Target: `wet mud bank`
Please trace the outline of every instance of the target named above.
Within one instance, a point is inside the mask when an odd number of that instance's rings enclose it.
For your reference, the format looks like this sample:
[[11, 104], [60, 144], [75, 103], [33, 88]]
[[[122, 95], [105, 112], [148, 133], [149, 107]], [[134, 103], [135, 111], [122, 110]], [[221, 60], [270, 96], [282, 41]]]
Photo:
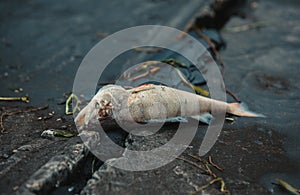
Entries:
[[[92, 9], [98, 3], [84, 4], [67, 2], [47, 7], [49, 2], [38, 3], [33, 1], [23, 2], [19, 10], [15, 9], [20, 3], [1, 2], [2, 20], [6, 27], [1, 27], [1, 68], [0, 81], [4, 87], [0, 89], [1, 95], [16, 96], [29, 94], [31, 102], [25, 106], [23, 102], [0, 102], [1, 114], [7, 113], [2, 120], [2, 132], [0, 136], [0, 194], [176, 194], [188, 194], [192, 193], [223, 194], [228, 190], [232, 194], [289, 194], [286, 190], [277, 185], [276, 178], [280, 178], [299, 188], [300, 161], [299, 128], [299, 78], [299, 33], [300, 15], [298, 11], [300, 4], [296, 1], [254, 1], [228, 0], [208, 2], [200, 0], [192, 3], [174, 3], [170, 1], [149, 1], [125, 3], [121, 6], [114, 3], [101, 4], [104, 10], [87, 13], [79, 8]], [[126, 27], [142, 24], [158, 24], [174, 26], [182, 29], [191, 18], [194, 26], [202, 30], [209, 29], [217, 33], [219, 39], [213, 42], [218, 50], [225, 64], [225, 85], [253, 110], [268, 117], [259, 119], [239, 118], [226, 121], [218, 141], [206, 156], [199, 158], [198, 154], [207, 126], [200, 124], [192, 142], [180, 156], [170, 163], [154, 170], [139, 172], [126, 171], [111, 166], [124, 158], [130, 158], [126, 152], [121, 151], [119, 155], [104, 162], [99, 160], [89, 152], [78, 136], [68, 138], [60, 136], [48, 137], [40, 136], [46, 130], [57, 130], [73, 134], [78, 134], [72, 117], [64, 114], [65, 109], [63, 93], [71, 92], [73, 78], [84, 55], [99, 39], [98, 32], [111, 33]], [[144, 137], [124, 133], [117, 128], [108, 133], [110, 138], [119, 145], [131, 150], [149, 150], [162, 145], [173, 137], [179, 124], [166, 124], [158, 133]], [[47, 104], [47, 108], [31, 112], [26, 111]], [[43, 18], [46, 31], [41, 30], [41, 22], [35, 18]], [[64, 18], [63, 22], [54, 24], [54, 18]], [[126, 13], [137, 5], [141, 7], [134, 12]], [[124, 68], [137, 59], [126, 61]], [[116, 10], [104, 17], [106, 10]], [[114, 77], [119, 70], [109, 70]], [[145, 54], [140, 54], [139, 58], [150, 58]], [[40, 30], [26, 30], [28, 26]], [[159, 157], [153, 157], [152, 161], [160, 161]], [[228, 95], [228, 101], [231, 102], [235, 99]], [[123, 63], [125, 59], [119, 59], [118, 64]], [[195, 28], [191, 28], [191, 33], [196, 33]], [[279, 28], [278, 23], [282, 24], [285, 28]], [[214, 52], [208, 43], [209, 51]], [[50, 17], [43, 15], [44, 10]], [[121, 16], [123, 25], [118, 20]], [[25, 32], [17, 38], [22, 30]], [[171, 6], [164, 12], [166, 6]], [[113, 128], [110, 123], [107, 128]], [[96, 19], [101, 22], [92, 22]], [[17, 25], [20, 20], [22, 25]]]

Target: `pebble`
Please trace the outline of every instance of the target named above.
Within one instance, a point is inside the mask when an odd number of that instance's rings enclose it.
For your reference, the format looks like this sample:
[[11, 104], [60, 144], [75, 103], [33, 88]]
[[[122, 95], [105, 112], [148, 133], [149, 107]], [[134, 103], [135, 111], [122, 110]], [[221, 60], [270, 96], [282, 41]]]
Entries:
[[68, 126], [66, 125], [62, 125], [60, 128], [60, 129], [65, 130], [67, 130]]
[[56, 120], [57, 122], [61, 122], [63, 120], [61, 118], [57, 118]]
[[263, 145], [263, 142], [258, 140], [254, 141], [257, 145]]
[[34, 148], [30, 145], [24, 145], [20, 147], [16, 150], [21, 151], [32, 151], [33, 149]]
[[68, 188], [68, 192], [70, 192], [74, 191], [74, 186], [72, 186]]
[[54, 134], [54, 129], [49, 129], [44, 131], [43, 131], [41, 135], [41, 137], [46, 138], [54, 138], [55, 137]]

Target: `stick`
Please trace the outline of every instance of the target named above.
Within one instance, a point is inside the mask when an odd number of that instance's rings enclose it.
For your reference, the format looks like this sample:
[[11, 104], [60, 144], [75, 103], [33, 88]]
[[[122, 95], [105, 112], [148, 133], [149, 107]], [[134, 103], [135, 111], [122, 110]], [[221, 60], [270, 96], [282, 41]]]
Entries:
[[28, 96], [25, 96], [21, 97], [0, 97], [0, 101], [20, 101], [28, 103], [29, 101], [29, 97]]

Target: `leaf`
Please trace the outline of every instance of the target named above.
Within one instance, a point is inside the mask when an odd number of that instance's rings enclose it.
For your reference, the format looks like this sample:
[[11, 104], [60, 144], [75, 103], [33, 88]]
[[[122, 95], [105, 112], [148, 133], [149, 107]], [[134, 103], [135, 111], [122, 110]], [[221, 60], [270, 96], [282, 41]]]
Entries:
[[291, 193], [296, 195], [300, 195], [300, 190], [298, 189], [297, 189], [289, 184], [283, 180], [279, 178], [274, 179], [279, 183], [280, 187], [281, 186]]
[[65, 131], [54, 130], [53, 133], [54, 137], [55, 136], [67, 137], [68, 138], [76, 136], [76, 134], [64, 132]]
[[[67, 98], [66, 102], [65, 113], [67, 115], [73, 114], [74, 111], [79, 110], [81, 109], [78, 107], [78, 105], [80, 102], [79, 98], [73, 93], [71, 93], [71, 95]], [[70, 112], [70, 106], [72, 99], [75, 99], [76, 101], [75, 105], [72, 112], [71, 110]]]

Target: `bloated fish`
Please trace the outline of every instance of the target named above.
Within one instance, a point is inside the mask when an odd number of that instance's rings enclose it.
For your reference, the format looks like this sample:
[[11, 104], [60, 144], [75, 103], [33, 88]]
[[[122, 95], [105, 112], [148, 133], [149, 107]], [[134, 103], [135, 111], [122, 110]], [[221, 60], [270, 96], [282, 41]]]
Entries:
[[126, 89], [117, 85], [108, 85], [100, 89], [96, 95], [92, 99], [79, 113], [75, 119], [75, 122], [78, 128], [82, 128], [86, 125], [88, 125], [91, 120], [104, 118], [110, 116], [117, 120], [140, 122], [146, 122], [160, 120], [166, 120], [178, 117], [190, 117], [195, 118], [205, 123], [209, 123], [210, 113], [213, 105], [215, 113], [224, 112], [238, 116], [253, 117], [264, 117], [264, 115], [249, 111], [243, 104], [235, 103], [229, 103], [205, 97], [181, 90], [161, 85], [146, 84], [132, 89]]

